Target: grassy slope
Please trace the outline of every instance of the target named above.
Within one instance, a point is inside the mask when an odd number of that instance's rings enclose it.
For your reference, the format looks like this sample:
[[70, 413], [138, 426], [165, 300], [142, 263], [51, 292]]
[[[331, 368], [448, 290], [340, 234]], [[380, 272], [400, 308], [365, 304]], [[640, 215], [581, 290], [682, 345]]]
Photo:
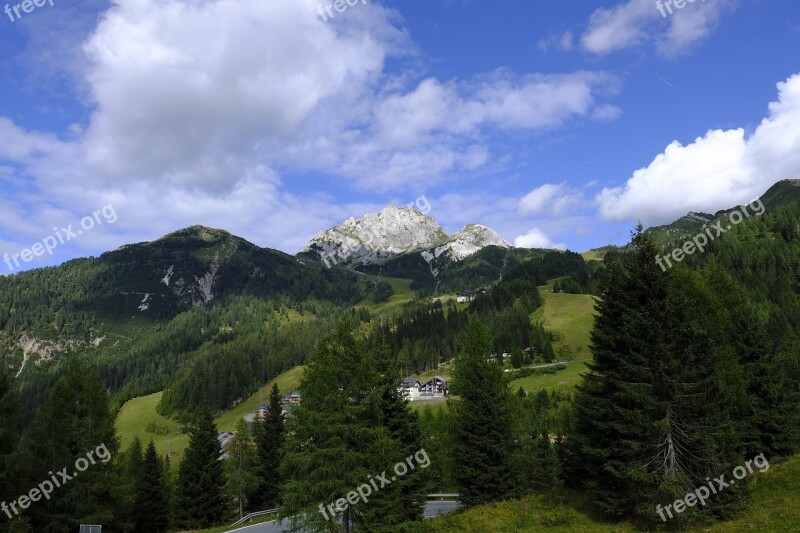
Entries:
[[[415, 292], [411, 288], [411, 280], [386, 277], [384, 276], [380, 280], [391, 285], [394, 291], [393, 295], [387, 300], [379, 304], [374, 304], [374, 290], [369, 291], [361, 302], [359, 302], [355, 307], [366, 307], [374, 317], [387, 313], [413, 300]], [[378, 281], [378, 276], [367, 276], [373, 281]]]
[[567, 360], [567, 368], [554, 374], [535, 375], [511, 381], [511, 390], [516, 391], [520, 386], [531, 393], [543, 389], [550, 391], [556, 389], [571, 390], [580, 382], [581, 376], [586, 370], [584, 363], [592, 358], [589, 349], [589, 334], [593, 326], [594, 308], [594, 298], [589, 295], [577, 295], [552, 292], [552, 284], [539, 288], [545, 305], [532, 314], [533, 320], [542, 323], [547, 331], [555, 334], [554, 349], [558, 361]]
[[581, 252], [580, 254], [586, 262], [591, 260], [602, 261], [605, 254], [603, 251], [595, 250], [588, 250], [590, 251]]
[[[160, 392], [128, 401], [121, 409], [116, 421], [116, 426], [122, 448], [125, 449], [137, 435], [146, 446], [152, 438], [160, 454], [166, 455], [168, 443], [172, 445], [171, 465], [176, 468], [188, 443], [188, 435], [180, 434], [180, 426], [176, 421], [162, 417], [155, 411], [162, 394]], [[259, 394], [255, 393], [234, 408], [221, 414], [215, 421], [219, 431], [232, 431], [237, 421], [247, 414], [253, 413], [259, 402]], [[282, 374], [264, 387], [265, 401], [273, 382], [277, 383], [282, 395], [299, 387], [303, 367], [297, 367]], [[161, 435], [154, 435], [144, 430], [151, 421], [167, 429], [168, 433]]]
[[[462, 513], [432, 520], [419, 527], [427, 533], [530, 532], [577, 533], [589, 532], [610, 533], [644, 531], [629, 523], [610, 524], [593, 515], [582, 500], [570, 500], [560, 503], [555, 503], [542, 496], [531, 496], [520, 500], [470, 508]], [[706, 523], [682, 531], [689, 531], [717, 533], [760, 532], [784, 532], [797, 531], [800, 523], [800, 455], [772, 467], [768, 471], [751, 477], [752, 501], [742, 515], [730, 521]]]

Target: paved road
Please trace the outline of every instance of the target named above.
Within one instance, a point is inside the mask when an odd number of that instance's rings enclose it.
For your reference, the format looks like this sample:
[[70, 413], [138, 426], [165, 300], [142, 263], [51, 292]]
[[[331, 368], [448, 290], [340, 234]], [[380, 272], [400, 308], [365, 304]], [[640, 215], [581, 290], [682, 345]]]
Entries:
[[[240, 533], [284, 533], [289, 528], [284, 529], [281, 521], [272, 521], [250, 526], [246, 526], [228, 531], [227, 533], [235, 532]], [[455, 510], [459, 507], [458, 502], [448, 501], [438, 501], [434, 502], [428, 502], [424, 510], [424, 517], [431, 518], [439, 515], [446, 514]]]

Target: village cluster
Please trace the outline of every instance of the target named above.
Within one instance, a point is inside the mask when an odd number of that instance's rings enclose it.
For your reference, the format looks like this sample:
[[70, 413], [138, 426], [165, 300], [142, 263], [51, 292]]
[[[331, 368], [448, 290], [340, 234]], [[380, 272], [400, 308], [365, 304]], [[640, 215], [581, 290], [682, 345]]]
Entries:
[[[283, 396], [280, 403], [283, 415], [287, 417], [291, 415], [293, 407], [301, 403], [302, 396], [299, 390], [295, 390]], [[266, 419], [270, 406], [263, 401], [263, 392], [262, 390], [260, 403], [256, 408], [255, 412], [245, 416], [245, 420], [251, 424], [257, 419], [261, 420]], [[236, 433], [229, 431], [218, 433], [218, 440], [224, 453], [221, 458], [227, 458], [227, 447], [231, 440], [235, 437]]]

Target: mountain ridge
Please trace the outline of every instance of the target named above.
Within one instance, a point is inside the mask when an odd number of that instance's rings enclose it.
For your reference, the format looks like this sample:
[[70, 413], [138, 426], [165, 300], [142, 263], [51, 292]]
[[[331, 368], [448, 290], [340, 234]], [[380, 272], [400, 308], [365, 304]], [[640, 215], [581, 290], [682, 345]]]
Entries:
[[454, 234], [448, 234], [431, 216], [406, 206], [400, 207], [391, 205], [376, 213], [369, 213], [360, 218], [351, 217], [330, 229], [321, 231], [307, 243], [301, 252], [322, 261], [327, 265], [341, 263], [354, 267], [379, 263], [409, 253], [422, 253], [428, 263], [446, 253], [454, 260], [460, 261], [489, 245], [494, 245], [508, 248], [512, 246], [491, 229], [480, 224], [468, 224]]

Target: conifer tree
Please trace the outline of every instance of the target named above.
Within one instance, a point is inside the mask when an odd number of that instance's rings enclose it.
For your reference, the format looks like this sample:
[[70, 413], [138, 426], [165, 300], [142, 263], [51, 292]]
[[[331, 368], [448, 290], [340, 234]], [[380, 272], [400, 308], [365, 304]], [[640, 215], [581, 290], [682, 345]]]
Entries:
[[[77, 527], [80, 523], [112, 523], [118, 506], [115, 476], [111, 459], [117, 452], [117, 442], [113, 419], [110, 413], [106, 389], [96, 371], [87, 368], [79, 356], [70, 356], [65, 374], [51, 390], [49, 398], [33, 425], [30, 450], [31, 456], [36, 458], [33, 473], [34, 479], [47, 479], [49, 471], [57, 471], [68, 465], [73, 465], [82, 456], [85, 460], [89, 452], [100, 450], [92, 464], [56, 489], [51, 499], [38, 502], [30, 508], [34, 528], [38, 530], [58, 530]], [[97, 458], [101, 454], [105, 456], [107, 451], [109, 456], [104, 462]]]
[[522, 351], [519, 347], [512, 349], [510, 361], [513, 367], [513, 368], [517, 369], [521, 367], [523, 363], [523, 356]]
[[236, 504], [237, 515], [241, 519], [244, 515], [245, 508], [251, 509], [248, 496], [258, 485], [259, 478], [256, 474], [257, 459], [258, 451], [252, 437], [246, 421], [242, 419], [237, 422], [235, 429], [236, 434], [232, 439], [228, 448], [229, 457], [225, 464], [227, 472], [227, 480], [226, 489], [227, 493]]
[[636, 250], [627, 266], [611, 263], [600, 295], [591, 346], [594, 356], [575, 402], [575, 425], [568, 440], [567, 466], [570, 478], [581, 479], [602, 510], [611, 516], [642, 515], [654, 516], [654, 504], [673, 500], [707, 476], [726, 471], [737, 455], [738, 432], [732, 421], [738, 399], [743, 397], [743, 384], [736, 360], [720, 325], [723, 320], [718, 303], [700, 276], [678, 266], [665, 274], [655, 263], [658, 251], [649, 235], [638, 233], [633, 240]]
[[[13, 501], [17, 495], [18, 482], [22, 469], [17, 453], [18, 431], [17, 405], [16, 396], [11, 386], [10, 377], [5, 368], [0, 368], [0, 501], [4, 502]], [[4, 514], [0, 514], [0, 524], [8, 517]]]
[[116, 525], [123, 531], [135, 531], [136, 517], [136, 501], [139, 479], [143, 470], [143, 452], [141, 441], [137, 435], [122, 454], [122, 458], [118, 463], [117, 471], [119, 487], [121, 494], [117, 511], [118, 520]]
[[[370, 401], [369, 411], [371, 424], [379, 433], [373, 449], [373, 470], [377, 473], [422, 451], [422, 441], [418, 417], [401, 393], [401, 374], [386, 345], [376, 349], [373, 355], [376, 381]], [[422, 519], [424, 505], [426, 477], [422, 467], [413, 460], [415, 468], [371, 496], [368, 502], [363, 504], [359, 519], [359, 529], [370, 532], [392, 532], [402, 523]], [[425, 456], [424, 452], [418, 456]]]
[[500, 366], [486, 361], [492, 346], [492, 341], [487, 328], [476, 317], [472, 317], [466, 333], [464, 348], [455, 363], [453, 388], [460, 398], [452, 401], [455, 419], [455, 429], [453, 454], [456, 466], [454, 477], [459, 489], [460, 499], [465, 505], [474, 505], [510, 496], [513, 488], [511, 461], [515, 446], [511, 418], [511, 395], [504, 380]]
[[343, 321], [338, 324], [336, 332], [330, 341], [321, 341], [312, 354], [301, 383], [302, 403], [293, 409], [293, 415], [287, 422], [287, 437], [280, 472], [284, 481], [282, 494], [284, 515], [293, 517], [296, 526], [313, 531], [349, 531], [358, 518], [359, 508], [351, 505], [344, 510], [326, 508], [366, 481], [373, 474], [371, 452], [377, 436], [368, 419], [368, 399], [374, 379], [363, 341], [354, 337], [349, 330], [349, 325]]
[[258, 432], [254, 431], [254, 438], [258, 447], [257, 467], [256, 471], [259, 478], [257, 487], [251, 496], [252, 506], [262, 510], [272, 509], [278, 507], [280, 500], [280, 491], [281, 481], [279, 469], [281, 461], [281, 452], [285, 439], [285, 423], [280, 393], [277, 384], [273, 384], [270, 394], [269, 407], [266, 418], [262, 421], [257, 421]]
[[203, 406], [190, 427], [190, 441], [178, 470], [175, 516], [177, 524], [183, 527], [195, 529], [206, 528], [225, 520], [228, 515], [224, 493], [225, 477], [220, 459], [221, 453], [220, 445], [217, 437], [218, 433], [209, 406]]
[[763, 386], [756, 401], [756, 412], [762, 433], [761, 445], [766, 453], [778, 455], [789, 455], [800, 451], [800, 398], [800, 339], [792, 332], [786, 335], [775, 357], [765, 354], [764, 360], [759, 363], [759, 374], [764, 376]]
[[135, 517], [136, 531], [144, 531], [156, 533], [167, 532], [169, 525], [169, 509], [168, 496], [164, 479], [164, 464], [157, 454], [152, 440], [146, 449], [143, 459], [141, 469], [137, 481], [137, 487], [135, 501]]

